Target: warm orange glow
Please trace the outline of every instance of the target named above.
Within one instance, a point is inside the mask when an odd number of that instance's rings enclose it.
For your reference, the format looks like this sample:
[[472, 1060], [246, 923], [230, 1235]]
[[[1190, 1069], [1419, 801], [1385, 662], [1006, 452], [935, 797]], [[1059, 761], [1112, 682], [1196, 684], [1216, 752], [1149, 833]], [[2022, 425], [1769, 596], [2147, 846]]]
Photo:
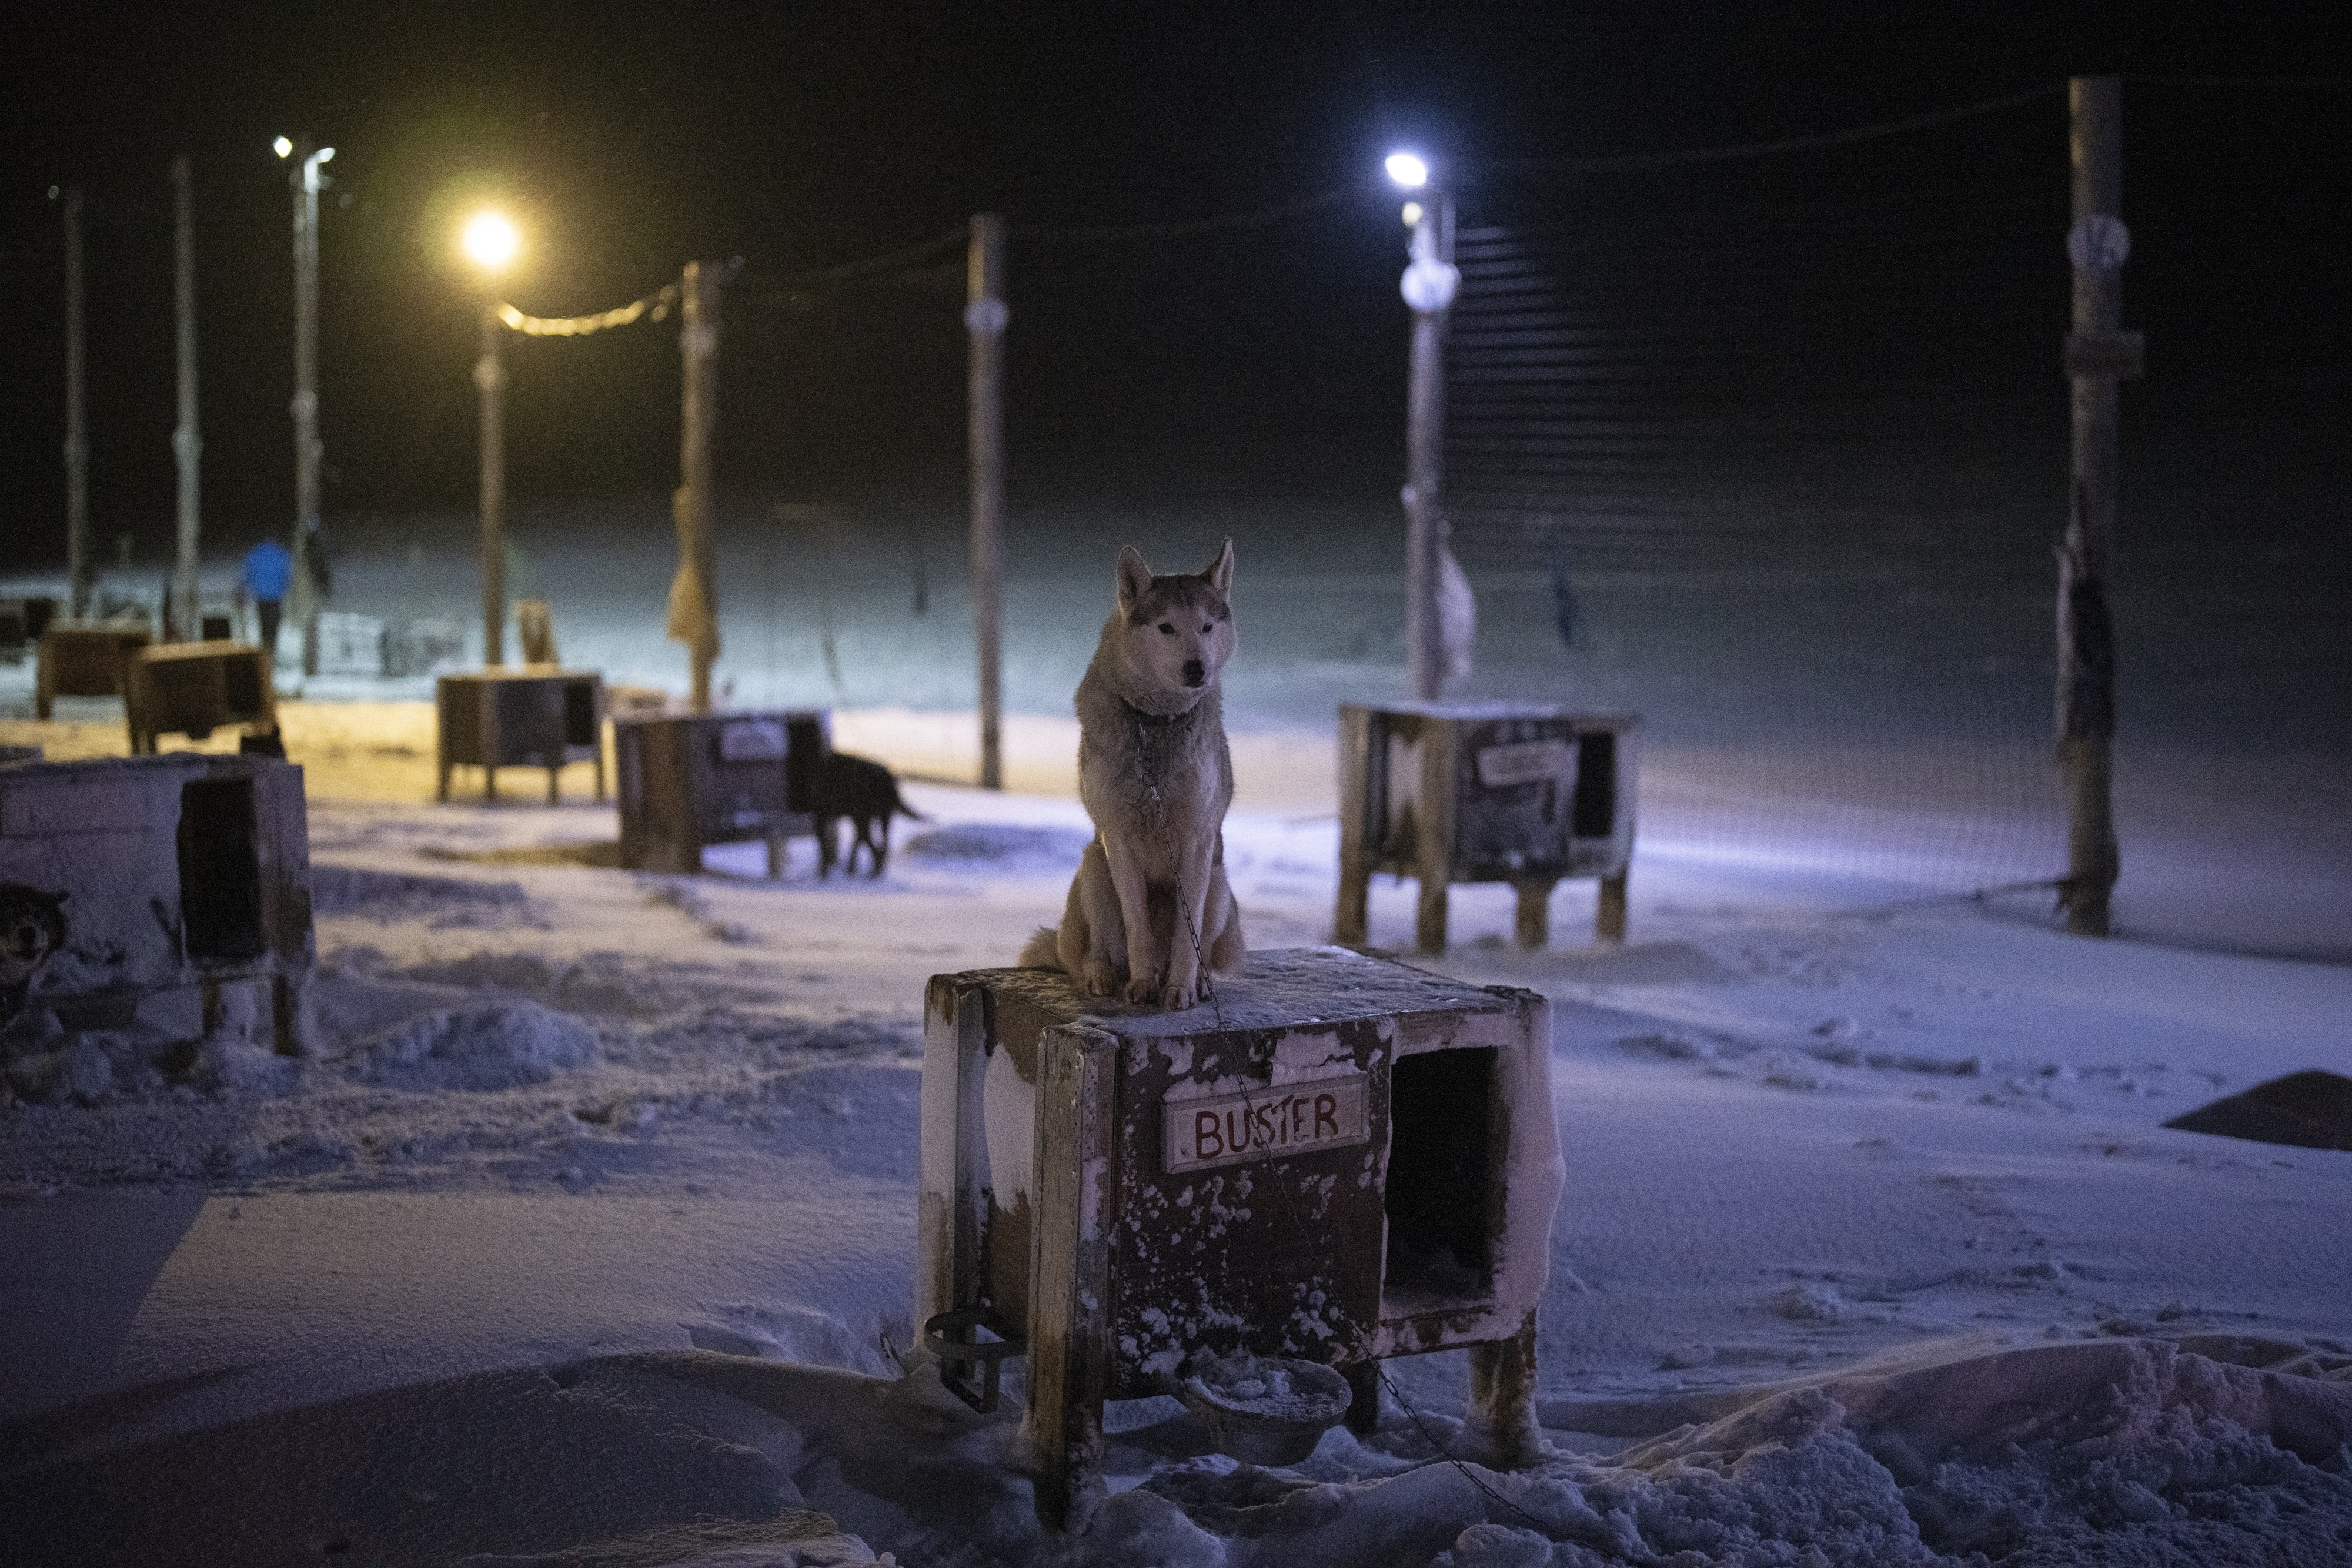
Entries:
[[461, 232], [460, 244], [467, 256], [486, 270], [495, 272], [502, 269], [519, 254], [520, 235], [511, 222], [496, 211], [483, 211], [467, 220]]

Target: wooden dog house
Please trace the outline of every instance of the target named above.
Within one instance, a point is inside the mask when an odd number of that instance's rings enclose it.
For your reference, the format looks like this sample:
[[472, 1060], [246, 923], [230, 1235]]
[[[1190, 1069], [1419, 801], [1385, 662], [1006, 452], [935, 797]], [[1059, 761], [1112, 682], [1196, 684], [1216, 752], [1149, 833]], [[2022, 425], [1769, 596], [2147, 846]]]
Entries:
[[1071, 1525], [1101, 1455], [1103, 1402], [1170, 1392], [1193, 1358], [1244, 1353], [1328, 1363], [1349, 1375], [1351, 1426], [1371, 1429], [1381, 1359], [1468, 1345], [1475, 1353], [1465, 1454], [1499, 1466], [1528, 1462], [1540, 1449], [1533, 1410], [1535, 1312], [1549, 1274], [1549, 1232], [1564, 1179], [1549, 1082], [1549, 1003], [1534, 992], [1472, 986], [1337, 947], [1258, 953], [1204, 1005], [1171, 1014], [1081, 996], [1058, 971], [1000, 969], [933, 977], [927, 994], [918, 1266], [918, 1319], [929, 1324], [950, 1385], [1005, 1354], [1026, 1355], [1026, 1431], [1038, 1460], [1037, 1511], [1050, 1527]]
[[1447, 944], [1447, 889], [1453, 883], [1508, 883], [1517, 891], [1517, 939], [1524, 946], [1541, 947], [1549, 941], [1549, 895], [1562, 878], [1596, 877], [1601, 882], [1595, 934], [1617, 941], [1625, 936], [1626, 880], [1633, 842], [1639, 720], [1635, 716], [1580, 714], [1541, 704], [1342, 706], [1339, 710], [1341, 862], [1334, 937], [1344, 944], [1366, 941], [1369, 883], [1375, 872], [1417, 877], [1421, 887], [1415, 941], [1423, 952], [1443, 952]]

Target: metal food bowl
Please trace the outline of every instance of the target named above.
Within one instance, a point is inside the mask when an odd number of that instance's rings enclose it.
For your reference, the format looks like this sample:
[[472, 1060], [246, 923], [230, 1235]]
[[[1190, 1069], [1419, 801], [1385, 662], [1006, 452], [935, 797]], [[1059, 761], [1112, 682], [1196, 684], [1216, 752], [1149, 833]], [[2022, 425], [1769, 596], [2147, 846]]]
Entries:
[[[1345, 1416], [1353, 1395], [1345, 1376], [1330, 1366], [1297, 1359], [1243, 1355], [1209, 1362], [1182, 1383], [1180, 1395], [1183, 1404], [1205, 1424], [1218, 1450], [1234, 1458], [1261, 1466], [1293, 1465], [1311, 1456], [1324, 1432]], [[1289, 1396], [1278, 1411], [1255, 1403], [1262, 1396], [1236, 1391], [1236, 1384], [1246, 1389], [1253, 1378], [1263, 1386], [1267, 1374], [1286, 1374]]]

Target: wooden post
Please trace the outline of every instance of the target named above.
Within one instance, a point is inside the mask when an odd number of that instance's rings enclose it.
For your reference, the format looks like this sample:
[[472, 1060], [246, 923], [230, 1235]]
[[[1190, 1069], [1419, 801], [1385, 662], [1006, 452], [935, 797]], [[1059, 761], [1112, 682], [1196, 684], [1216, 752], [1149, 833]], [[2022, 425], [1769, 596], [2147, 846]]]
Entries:
[[[2076, 244], [2069, 236], [2074, 260], [2072, 322], [2066, 363], [2072, 381], [2071, 507], [2060, 566], [2057, 712], [2058, 747], [2069, 799], [2069, 869], [2062, 895], [2071, 933], [2104, 936], [2109, 933], [2109, 901], [2120, 868], [2111, 806], [2115, 655], [2108, 584], [2112, 581], [2117, 517], [2118, 378], [2129, 371], [2124, 350], [2137, 350], [2120, 328], [2120, 249]], [[2070, 159], [2076, 233], [2091, 219], [2120, 217], [2121, 100], [2118, 78], [2074, 78], [2070, 84]]]
[[1375, 763], [1370, 751], [1375, 744], [1384, 748], [1381, 763], [1385, 763], [1386, 730], [1365, 707], [1343, 704], [1339, 712], [1339, 744], [1340, 841], [1338, 893], [1332, 940], [1339, 945], [1361, 946], [1368, 942], [1368, 908], [1371, 860], [1369, 775]]
[[[1444, 342], [1451, 287], [1415, 302], [1408, 287], [1408, 304], [1413, 304], [1408, 405], [1408, 476], [1402, 497], [1408, 522], [1406, 587], [1407, 646], [1413, 698], [1432, 702], [1440, 695], [1444, 673], [1439, 611], [1444, 530], [1441, 496], [1444, 394]], [[1451, 198], [1433, 193], [1420, 207], [1412, 239], [1412, 267], [1406, 274], [1410, 284], [1416, 273], [1433, 267], [1450, 267]]]
[[689, 643], [691, 664], [690, 709], [698, 714], [709, 711], [709, 674], [719, 648], [712, 521], [714, 507], [711, 444], [714, 423], [720, 268], [689, 261], [683, 271], [681, 344], [682, 369], [681, 495], [677, 516], [682, 552], [690, 559], [699, 587], [706, 626]]
[[66, 278], [66, 435], [63, 453], [67, 474], [67, 519], [70, 617], [79, 622], [89, 615], [94, 586], [94, 566], [90, 553], [87, 469], [88, 451], [84, 365], [84, 328], [85, 308], [83, 254], [84, 200], [79, 186], [65, 192], [63, 218]]
[[1471, 1389], [1460, 1441], [1465, 1454], [1496, 1469], [1516, 1469], [1536, 1462], [1545, 1454], [1534, 1401], [1537, 1358], [1536, 1313], [1530, 1311], [1523, 1326], [1509, 1338], [1474, 1344], [1469, 1348]]
[[172, 442], [177, 466], [176, 556], [170, 606], [165, 619], [166, 640], [194, 641], [201, 637], [197, 578], [200, 529], [199, 465], [202, 444], [199, 434], [194, 305], [191, 158], [182, 153], [172, 163], [175, 220], [174, 267], [177, 424]]
[[503, 578], [503, 465], [502, 392], [505, 382], [500, 338], [503, 328], [493, 307], [486, 303], [482, 309], [480, 351], [472, 375], [480, 394], [479, 441], [480, 461], [479, 495], [484, 664], [487, 669], [503, 667], [503, 632], [505, 618], [505, 587]]
[[1423, 726], [1419, 751], [1421, 773], [1415, 804], [1418, 901], [1416, 917], [1416, 945], [1423, 953], [1443, 954], [1447, 947], [1449, 892], [1458, 812], [1456, 787], [1461, 726], [1429, 722]]
[[1102, 1417], [1109, 1375], [1110, 1163], [1118, 1145], [1113, 1085], [1118, 1040], [1082, 1023], [1047, 1030], [1039, 1038], [1041, 1080], [1036, 1104], [1033, 1240], [1024, 1433], [1038, 1465], [1034, 1494], [1038, 1519], [1051, 1531], [1074, 1531], [1081, 1526], [1093, 1499], [1104, 1443]]
[[968, 302], [965, 318], [969, 337], [968, 419], [971, 479], [971, 569], [976, 622], [981, 742], [980, 785], [988, 789], [1003, 789], [1001, 744], [1003, 567], [1002, 414], [1003, 338], [1010, 315], [1003, 298], [1005, 228], [1001, 214], [981, 214], [971, 218], [968, 258]]
[[1515, 941], [1522, 949], [1541, 950], [1549, 945], [1549, 900], [1557, 884], [1557, 878], [1528, 878], [1516, 882]]
[[295, 301], [296, 305], [295, 390], [289, 407], [294, 425], [297, 486], [290, 617], [300, 630], [302, 671], [306, 676], [318, 673], [317, 614], [323, 593], [319, 533], [321, 505], [320, 477], [322, 446], [317, 433], [318, 221], [319, 165], [323, 158], [304, 137], [295, 146], [289, 174], [294, 194]]
[[1628, 870], [1622, 870], [1600, 880], [1596, 910], [1595, 933], [1597, 939], [1622, 943], [1625, 939], [1627, 927]]

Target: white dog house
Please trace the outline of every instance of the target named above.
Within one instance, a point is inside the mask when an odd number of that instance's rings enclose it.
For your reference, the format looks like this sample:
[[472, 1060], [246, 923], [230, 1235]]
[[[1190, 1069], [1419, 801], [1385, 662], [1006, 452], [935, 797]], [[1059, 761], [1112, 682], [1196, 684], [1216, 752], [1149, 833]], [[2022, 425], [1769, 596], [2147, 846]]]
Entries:
[[266, 757], [176, 753], [160, 758], [18, 763], [0, 768], [0, 883], [61, 904], [65, 939], [43, 956], [30, 980], [31, 998], [64, 1013], [100, 1018], [155, 992], [200, 988], [209, 1028], [232, 987], [255, 990], [253, 1017], [266, 1019], [280, 1052], [302, 1049], [302, 993], [313, 964], [314, 944], [302, 769]]
[[1475, 1351], [1465, 1456], [1510, 1465], [1534, 1458], [1534, 1313], [1549, 1273], [1549, 1231], [1564, 1181], [1549, 1082], [1549, 1004], [1533, 992], [1466, 985], [1342, 948], [1258, 952], [1241, 974], [1221, 980], [1214, 1003], [1169, 1014], [1080, 996], [1061, 973], [1008, 968], [933, 977], [928, 991], [917, 1304], [947, 1381], [976, 1404], [992, 1403], [995, 1358], [1025, 1354], [1027, 1433], [1041, 1463], [1036, 1506], [1049, 1527], [1070, 1525], [1099, 1460], [1104, 1401], [1167, 1393], [1199, 1358], [1244, 1353], [1327, 1363], [1348, 1374], [1355, 1396], [1347, 1418], [1366, 1431], [1377, 1415], [1380, 1360], [1465, 1345]]

